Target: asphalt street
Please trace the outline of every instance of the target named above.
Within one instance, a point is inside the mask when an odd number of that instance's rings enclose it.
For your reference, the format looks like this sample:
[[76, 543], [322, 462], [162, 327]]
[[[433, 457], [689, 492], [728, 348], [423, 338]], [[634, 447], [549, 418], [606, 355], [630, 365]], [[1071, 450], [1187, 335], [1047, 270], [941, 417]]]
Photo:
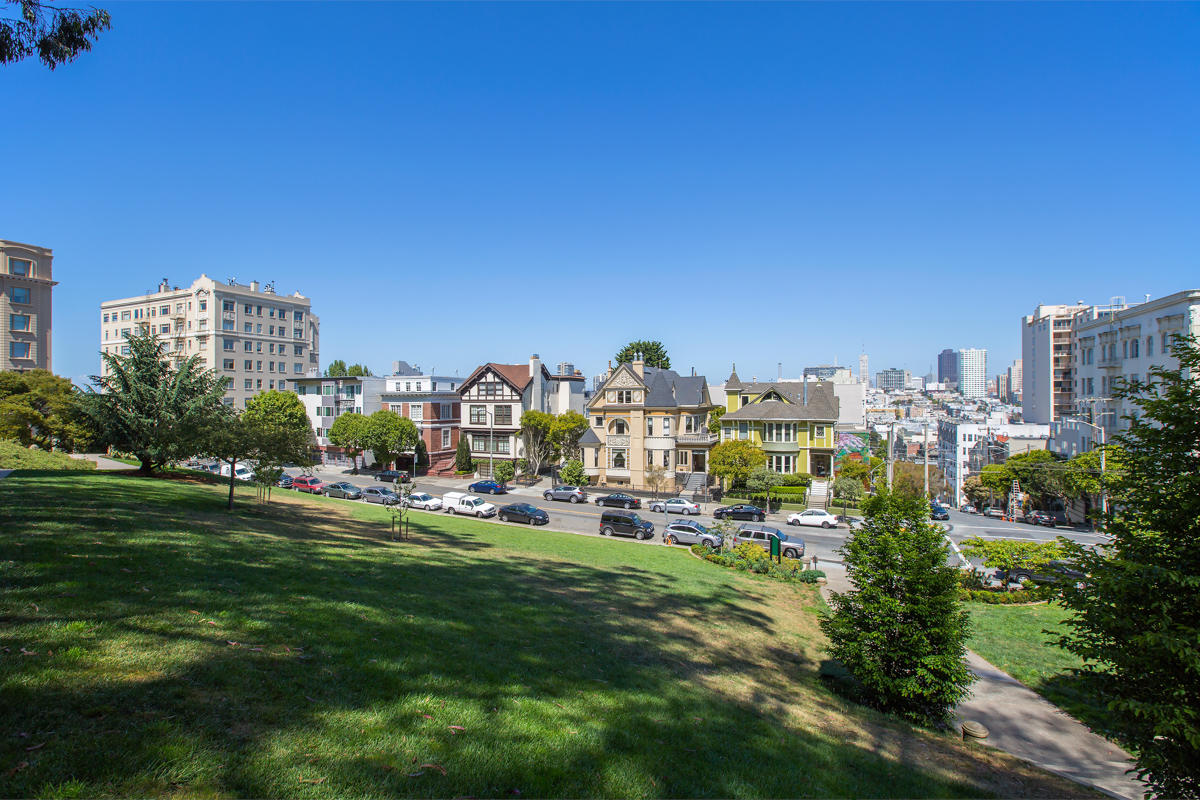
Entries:
[[[589, 491], [588, 503], [573, 504], [563, 501], [547, 501], [541, 495], [550, 484], [544, 481], [535, 487], [513, 487], [507, 495], [483, 496], [487, 500], [499, 506], [517, 502], [528, 503], [546, 511], [550, 518], [549, 529], [583, 535], [598, 536], [602, 509], [594, 504], [595, 497], [607, 494], [609, 490]], [[950, 521], [940, 523], [955, 543], [977, 536], [984, 538], [1010, 538], [1047, 541], [1061, 535], [1083, 544], [1094, 544], [1103, 541], [1103, 535], [1064, 528], [1051, 528], [1011, 522], [950, 510]], [[788, 511], [771, 515], [765, 520], [806, 541], [806, 558], [816, 554], [820, 563], [830, 566], [840, 563], [841, 557], [837, 552], [849, 534], [848, 528], [789, 527], [785, 524]], [[418, 480], [414, 490], [439, 497], [449, 491], [466, 491], [472, 481], [453, 478], [424, 478]], [[319, 468], [313, 473], [326, 482], [347, 482], [360, 487], [379, 485], [369, 473], [353, 475], [336, 468]], [[638, 513], [655, 524], [655, 538], [640, 543], [631, 537], [613, 537], [639, 545], [664, 545], [659, 536], [667, 523], [667, 515], [648, 511], [649, 501], [643, 500], [643, 508]], [[692, 518], [706, 525], [713, 524], [712, 513], [721, 503], [702, 504], [702, 515]], [[519, 525], [524, 523], [503, 523], [494, 517], [487, 520], [498, 525]], [[300, 470], [288, 470], [289, 474], [300, 475]]]

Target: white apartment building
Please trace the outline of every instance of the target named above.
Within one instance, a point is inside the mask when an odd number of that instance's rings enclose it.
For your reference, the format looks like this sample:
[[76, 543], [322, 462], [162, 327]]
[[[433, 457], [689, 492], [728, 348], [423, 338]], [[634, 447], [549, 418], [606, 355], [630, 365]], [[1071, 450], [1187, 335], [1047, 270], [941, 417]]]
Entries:
[[569, 373], [563, 372], [562, 368], [572, 366], [568, 364], [560, 364], [560, 372], [551, 375], [547, 387], [547, 400], [549, 407], [549, 413], [557, 415], [572, 411], [583, 415], [586, 401], [586, 379], [580, 371]]
[[870, 380], [869, 375], [869, 364], [868, 355], [864, 353], [859, 356], [859, 361], [858, 382], [869, 385]]
[[153, 293], [101, 303], [100, 350], [105, 353], [129, 354], [125, 341], [134, 331], [147, 330], [158, 336], [177, 362], [196, 355], [204, 368], [214, 368], [230, 380], [224, 403], [243, 408], [252, 396], [267, 390], [295, 390], [295, 381], [311, 373], [319, 374], [319, 320], [311, 311], [311, 300], [301, 294], [277, 295], [272, 284], [261, 286], [256, 280], [245, 286], [235, 282], [221, 283], [202, 274], [191, 286], [182, 289], [164, 280]]
[[957, 362], [958, 368], [958, 390], [966, 399], [982, 399], [987, 397], [987, 349], [959, 349]]
[[1178, 368], [1178, 360], [1171, 355], [1170, 348], [1175, 336], [1200, 335], [1200, 289], [1183, 291], [1155, 300], [1133, 305], [1117, 302], [1105, 307], [1087, 307], [1072, 318], [1074, 410], [1080, 418], [1103, 426], [1109, 431], [1127, 428], [1128, 422], [1122, 418], [1132, 410], [1128, 403], [1111, 398], [1111, 390], [1118, 381], [1139, 379], [1145, 382], [1152, 367]]
[[971, 476], [971, 448], [993, 436], [1001, 436], [1016, 439], [1030, 439], [1049, 440], [1050, 426], [1045, 424], [1000, 422], [995, 420], [981, 421], [968, 421], [956, 418], [946, 418], [938, 421], [937, 465], [954, 491], [953, 504], [956, 508], [966, 501], [961, 489], [967, 477]]
[[0, 370], [23, 372], [33, 369], [52, 370], [52, 291], [56, 283], [52, 278], [53, 255], [51, 249], [0, 239]]
[[1024, 420], [1047, 424], [1073, 411], [1072, 339], [1072, 326], [1074, 316], [1090, 307], [1081, 303], [1074, 305], [1059, 305], [1039, 304], [1033, 314], [1022, 318], [1021, 394]]

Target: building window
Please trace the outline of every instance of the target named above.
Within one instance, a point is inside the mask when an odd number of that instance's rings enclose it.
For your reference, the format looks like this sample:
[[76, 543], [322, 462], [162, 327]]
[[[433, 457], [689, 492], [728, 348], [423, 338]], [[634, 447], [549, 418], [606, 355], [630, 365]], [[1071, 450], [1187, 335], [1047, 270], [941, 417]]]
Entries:
[[676, 451], [676, 462], [677, 466], [688, 466], [690, 462], [690, 452], [686, 450]]
[[654, 452], [651, 450], [646, 450], [647, 464], [648, 467], [654, 467]]
[[745, 439], [749, 438], [749, 430], [748, 423], [744, 422], [740, 422], [738, 425], [738, 439]]
[[26, 315], [10, 314], [10, 330], [17, 331], [30, 331], [30, 317]]
[[268, 361], [268, 369], [271, 373], [275, 371], [275, 362], [271, 361]]
[[270, 343], [269, 346], [269, 353], [273, 355], [274, 353], [275, 355], [275, 347], [274, 343]]
[[498, 405], [494, 407], [495, 421], [495, 425], [500, 425], [509, 426], [513, 424], [512, 419], [512, 405]]
[[303, 356], [303, 345], [295, 345], [293, 348], [293, 352], [295, 356]]
[[731, 440], [733, 436], [733, 429], [729, 426], [722, 426], [722, 436], [723, 440]]
[[9, 258], [9, 273], [13, 275], [27, 277], [32, 275], [33, 262], [28, 260], [13, 258]]
[[1164, 331], [1161, 335], [1161, 346], [1160, 351], [1163, 356], [1168, 355], [1169, 351], [1168, 333]]
[[268, 326], [268, 335], [274, 335], [275, 333], [275, 328], [273, 325], [269, 325], [271, 326]]
[[599, 448], [592, 448], [593, 458], [593, 467], [598, 469], [599, 465]]
[[30, 358], [30, 343], [26, 342], [14, 342], [10, 342], [10, 357], [13, 358], [22, 358], [20, 359]]
[[483, 405], [470, 405], [470, 424], [475, 425], [480, 425], [487, 424], [486, 413], [486, 407]]
[[304, 315], [302, 311], [297, 310], [293, 312], [293, 319], [295, 322], [299, 322], [303, 321]]
[[199, 311], [207, 311], [207, 300], [200, 300], [198, 304]]
[[255, 343], [255, 348], [256, 352], [260, 353], [263, 351], [262, 344], [264, 344], [260, 341]]
[[665, 469], [670, 467], [670, 451], [665, 449], [662, 453], [662, 465]]
[[814, 437], [818, 439], [823, 439], [825, 435], [825, 426], [817, 425], [815, 429]]
[[617, 420], [614, 425], [614, 433], [618, 435], [624, 435], [626, 432], [626, 423], [622, 420]]
[[130, 346], [121, 346], [121, 355], [126, 356], [130, 355]]
[[[25, 287], [11, 287], [10, 293], [11, 302], [15, 304], [31, 304], [31, 296], [30, 289]], [[123, 319], [128, 319], [129, 312], [123, 312]]]
[[236, 309], [234, 301], [228, 300], [223, 300], [223, 311], [228, 312], [234, 312]]
[[244, 333], [249, 334], [253, 332], [253, 324], [249, 322], [244, 322]]
[[662, 421], [662, 436], [671, 436], [671, 422], [670, 418], [664, 418]]
[[[274, 380], [270, 380], [272, 381], [269, 381], [269, 386], [268, 388], [272, 390], [275, 388], [275, 384]], [[281, 389], [282, 387], [282, 381], [281, 383]]]
[[647, 417], [646, 420], [647, 425], [646, 436], [654, 436], [654, 419], [651, 417]]
[[165, 335], [170, 333], [170, 324], [162, 324], [160, 327], [160, 333]]
[[442, 429], [441, 436], [442, 442], [441, 447], [443, 450], [451, 448], [451, 433], [450, 429]]
[[[121, 312], [121, 321], [129, 321], [131, 318], [131, 312], [126, 310]], [[115, 320], [115, 315], [114, 318]]]
[[1139, 358], [1139, 346], [1140, 340], [1134, 339], [1129, 342], [1130, 358]]
[[414, 421], [423, 421], [423, 404], [417, 403], [409, 403], [409, 418]]
[[235, 348], [235, 341], [230, 339], [223, 339], [223, 349], [226, 351], [233, 351]]
[[1147, 357], [1153, 357], [1154, 353], [1154, 341], [1153, 336], [1148, 336], [1146, 339], [1146, 343]]
[[617, 404], [630, 404], [633, 402], [632, 395], [633, 395], [632, 390], [617, 390]]
[[226, 370], [231, 370], [231, 371], [235, 369], [235, 359], [223, 359], [223, 368]]
[[256, 371], [257, 371], [261, 372], [263, 368], [262, 366], [263, 362], [260, 360], [256, 362]]
[[488, 442], [488, 437], [475, 435], [471, 437], [472, 449], [473, 452], [487, 452]]
[[594, 427], [603, 428], [603, 417], [597, 416], [593, 418], [594, 420]]
[[275, 309], [273, 308], [268, 308], [268, 317], [270, 318], [274, 318], [275, 316]]
[[307, 394], [306, 390], [306, 386], [302, 384], [297, 384], [297, 394], [302, 395], [302, 396]]
[[623, 469], [627, 468], [626, 455], [626, 450], [622, 448], [609, 450], [610, 456], [610, 468]]
[[235, 330], [235, 325], [234, 321], [230, 320], [222, 320], [222, 329], [225, 330], [231, 331]]
[[253, 343], [247, 340], [244, 344], [244, 352], [253, 352]]
[[253, 379], [244, 379], [244, 390], [252, 390], [253, 383]]
[[103, 322], [108, 324], [109, 320], [109, 314], [104, 314], [103, 317]]
[[1123, 354], [1123, 358], [1129, 358], [1129, 342], [1124, 340], [1122, 350]]
[[439, 419], [451, 419], [453, 415], [452, 403], [441, 403], [439, 410]]
[[294, 374], [303, 374], [303, 365], [300, 363], [294, 363]]
[[[262, 387], [262, 379], [256, 379], [256, 389], [261, 391]], [[331, 409], [325, 409], [326, 413], [327, 412]]]

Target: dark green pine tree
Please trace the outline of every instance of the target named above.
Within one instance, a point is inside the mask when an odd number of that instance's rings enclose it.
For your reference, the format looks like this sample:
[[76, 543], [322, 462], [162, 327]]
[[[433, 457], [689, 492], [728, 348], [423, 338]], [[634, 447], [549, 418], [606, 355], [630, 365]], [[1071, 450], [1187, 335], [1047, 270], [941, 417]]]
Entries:
[[1133, 381], [1112, 391], [1114, 396], [1126, 399], [1136, 412], [1126, 416], [1130, 427], [1112, 437], [1123, 456], [1121, 473], [1100, 475], [1114, 509], [1107, 519], [1108, 546], [1093, 549], [1064, 541], [1070, 557], [1089, 579], [1063, 587], [1062, 603], [1076, 613], [1065, 622], [1072, 630], [1059, 644], [1084, 659], [1084, 666], [1076, 671], [1083, 687], [1107, 707], [1106, 725], [1133, 753], [1138, 774], [1158, 797], [1200, 798], [1200, 445], [1200, 354], [1195, 337], [1180, 337], [1170, 349], [1180, 365], [1174, 369], [1152, 367], [1146, 383]]
[[864, 503], [865, 522], [840, 549], [853, 590], [831, 596], [832, 613], [820, 622], [831, 643], [828, 651], [858, 680], [865, 702], [919, 724], [935, 724], [948, 720], [952, 708], [965, 697], [973, 677], [964, 662], [969, 618], [957, 598], [957, 568], [949, 565], [941, 528], [930, 523], [928, 503], [922, 498], [891, 491], [885, 488]]
[[474, 467], [473, 462], [469, 447], [467, 435], [461, 435], [456, 451], [455, 467], [458, 472], [474, 472]]
[[204, 432], [214, 417], [222, 414], [222, 403], [228, 379], [218, 375], [216, 371], [202, 368], [196, 355], [173, 366], [154, 333], [137, 333], [127, 340], [130, 355], [100, 354], [107, 368], [107, 375], [91, 377], [100, 392], [88, 391], [82, 398], [82, 408], [96, 431], [96, 438], [123, 452], [130, 453], [141, 462], [141, 471], [147, 474], [169, 462], [189, 458], [204, 448]]

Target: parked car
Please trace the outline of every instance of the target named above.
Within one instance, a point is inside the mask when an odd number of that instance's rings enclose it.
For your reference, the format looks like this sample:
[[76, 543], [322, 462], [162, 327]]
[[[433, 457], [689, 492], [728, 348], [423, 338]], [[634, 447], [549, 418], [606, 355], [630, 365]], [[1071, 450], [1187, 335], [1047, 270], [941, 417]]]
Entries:
[[377, 473], [374, 477], [375, 481], [389, 482], [393, 483], [406, 482], [409, 480], [408, 474], [394, 470], [387, 470]]
[[685, 515], [699, 515], [701, 510], [698, 504], [681, 497], [663, 499], [661, 500], [653, 501], [650, 506], [650, 510], [654, 512], [679, 513]]
[[[234, 475], [237, 480], [248, 481], [253, 481], [255, 473], [254, 470], [248, 466], [243, 464], [238, 464], [234, 471]], [[224, 477], [230, 476], [230, 465], [227, 463], [221, 463], [219, 469], [219, 474]]]
[[664, 541], [672, 545], [679, 543], [686, 544], [702, 544], [711, 548], [716, 548], [723, 545], [723, 537], [719, 534], [712, 531], [702, 524], [696, 521], [686, 520], [675, 520], [668, 525], [662, 535]]
[[291, 488], [293, 484], [293, 478], [287, 474], [283, 474], [277, 482], [277, 486], [281, 488]]
[[738, 505], [720, 507], [713, 512], [714, 519], [740, 519], [758, 522], [766, 518], [767, 512], [764, 510], [755, 506], [746, 504], [736, 504]]
[[787, 524], [791, 525], [818, 526], [827, 529], [837, 527], [838, 523], [838, 517], [822, 509], [809, 509], [802, 512], [798, 512], [791, 514], [787, 517]]
[[777, 528], [760, 524], [742, 524], [734, 535], [732, 542], [735, 547], [741, 543], [751, 542], [762, 547], [769, 552], [772, 538], [777, 538], [780, 543], [780, 552], [784, 557], [793, 558], [803, 557], [805, 550], [805, 543], [803, 539], [785, 534]]
[[467, 488], [471, 493], [495, 495], [498, 494], [505, 494], [509, 491], [506, 485], [492, 480], [484, 480], [473, 483]]
[[977, 514], [980, 512], [971, 504], [965, 504], [959, 508], [960, 513]]
[[596, 504], [602, 506], [614, 506], [621, 507], [625, 509], [637, 508], [641, 508], [641, 500], [624, 493], [614, 493], [607, 495], [596, 498]]
[[985, 517], [1000, 518], [1004, 518], [1007, 513], [1006, 509], [1004, 507], [990, 506], [984, 509], [983, 514]]
[[406, 507], [415, 508], [432, 511], [439, 510], [443, 507], [443, 503], [441, 499], [425, 493], [413, 493], [406, 499], [402, 501]]
[[1055, 526], [1055, 520], [1054, 516], [1046, 512], [1038, 510], [1030, 510], [1025, 513], [1022, 519], [1025, 523], [1029, 524], [1053, 527]]
[[482, 518], [496, 515], [496, 506], [483, 500], [479, 497], [458, 492], [451, 492], [443, 495], [442, 500], [444, 510], [452, 514], [465, 514], [472, 515]]
[[361, 498], [362, 494], [361, 490], [352, 484], [345, 482], [327, 484], [323, 490], [326, 497], [336, 497], [351, 500], [356, 500]]
[[361, 490], [362, 498], [368, 503], [372, 503], [385, 505], [393, 505], [400, 502], [400, 497], [390, 489], [383, 487], [368, 487]]
[[322, 480], [314, 476], [300, 476], [293, 479], [291, 488], [297, 491], [318, 494], [322, 493], [326, 485]]
[[618, 511], [604, 511], [601, 516], [600, 529], [600, 534], [605, 536], [620, 535], [631, 535], [641, 541], [652, 537], [654, 530], [654, 525], [650, 522], [641, 518], [637, 513]]
[[[1077, 582], [1085, 579], [1086, 575], [1073, 568], [1072, 564], [1062, 561], [1056, 560], [1050, 562], [1043, 567], [1041, 573], [1027, 568], [1018, 568], [1011, 571], [1009, 575], [1009, 581], [1015, 583], [1030, 581], [1037, 583], [1053, 583], [1063, 580]], [[997, 570], [996, 577], [1003, 580], [1003, 572]]]
[[543, 495], [544, 499], [549, 500], [565, 500], [573, 503], [586, 502], [588, 496], [586, 491], [578, 487], [563, 485], [554, 487], [545, 491]]
[[548, 524], [549, 520], [548, 514], [543, 510], [527, 503], [517, 503], [500, 507], [499, 512], [499, 519], [503, 522], [523, 522], [533, 525], [539, 525]]
[[948, 509], [936, 504], [931, 506], [931, 520], [938, 521], [949, 521]]

